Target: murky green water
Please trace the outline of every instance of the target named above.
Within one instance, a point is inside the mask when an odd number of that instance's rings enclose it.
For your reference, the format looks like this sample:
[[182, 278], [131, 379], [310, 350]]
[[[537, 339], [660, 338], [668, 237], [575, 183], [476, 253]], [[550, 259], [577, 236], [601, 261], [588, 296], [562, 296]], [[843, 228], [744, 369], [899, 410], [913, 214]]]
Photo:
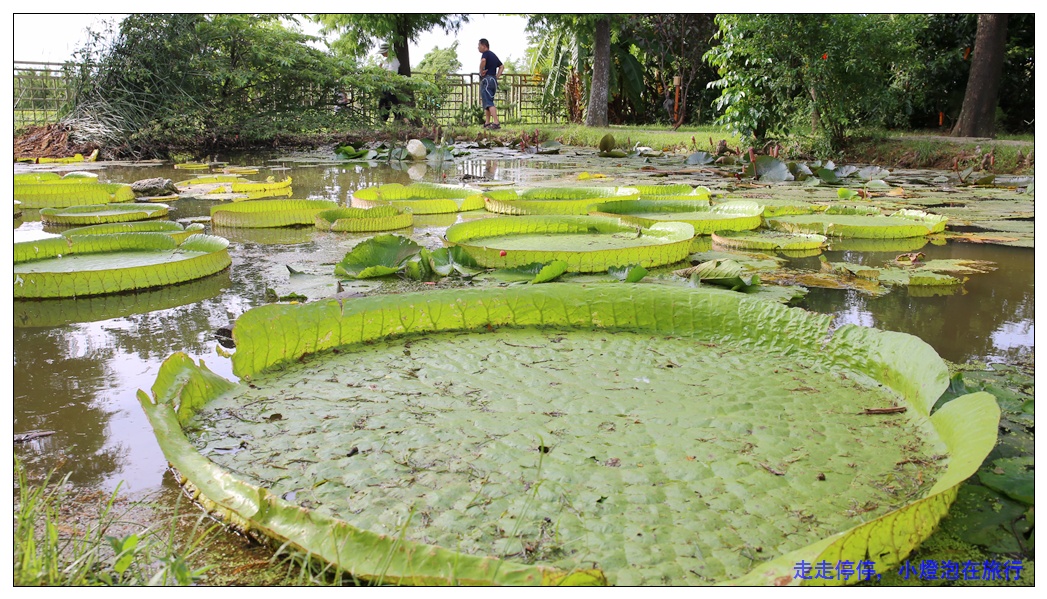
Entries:
[[[289, 265], [333, 265], [354, 245], [368, 236], [295, 229], [212, 231], [230, 239], [231, 269], [206, 279], [156, 291], [92, 299], [17, 302], [14, 307], [13, 429], [16, 434], [32, 430], [56, 431], [54, 435], [15, 446], [16, 455], [35, 466], [70, 473], [74, 484], [112, 490], [123, 480], [123, 490], [137, 493], [176, 492], [165, 474], [166, 463], [135, 397], [136, 390], [150, 388], [161, 362], [174, 351], [184, 351], [222, 376], [233, 379], [228, 360], [217, 355], [216, 329], [229, 326], [245, 310], [266, 303], [265, 288], [278, 288], [287, 283]], [[900, 288], [876, 299], [854, 291], [812, 289], [800, 306], [835, 315], [837, 324], [852, 323], [914, 334], [931, 344], [944, 358], [956, 362], [1031, 362], [1034, 342], [1034, 252], [1030, 249], [974, 244], [952, 243], [921, 248], [927, 259], [958, 258], [995, 261], [1000, 268], [996, 272], [970, 276], [962, 294], [938, 297], [917, 297]], [[544, 163], [541, 157], [523, 157], [501, 150], [440, 168], [392, 168], [388, 166], [325, 165], [258, 158], [236, 162], [262, 166], [252, 180], [293, 176], [293, 198], [324, 198], [346, 203], [352, 190], [379, 183], [452, 182], [478, 177], [520, 183], [555, 180], [567, 185], [577, 170], [593, 170], [592, 165], [573, 165], [569, 159]], [[166, 177], [178, 182], [196, 174], [167, 166], [111, 166], [99, 171], [102, 181], [129, 183], [143, 178]], [[453, 222], [482, 217], [484, 213], [419, 218], [410, 236], [426, 247], [440, 248], [443, 231]], [[214, 201], [180, 200], [170, 203], [173, 221], [206, 218]], [[829, 261], [880, 264], [894, 259], [898, 252], [826, 252]], [[61, 230], [43, 226], [36, 211], [27, 210], [15, 226], [15, 241]], [[791, 260], [791, 267], [819, 270], [818, 257]], [[710, 184], [707, 174], [698, 179], [651, 180]], [[603, 184], [622, 184], [611, 179]]]

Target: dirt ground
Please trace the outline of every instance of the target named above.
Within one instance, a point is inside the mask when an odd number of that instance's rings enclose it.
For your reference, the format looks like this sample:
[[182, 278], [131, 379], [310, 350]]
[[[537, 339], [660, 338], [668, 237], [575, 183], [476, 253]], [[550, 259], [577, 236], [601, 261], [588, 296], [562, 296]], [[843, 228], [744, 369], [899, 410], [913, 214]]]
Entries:
[[86, 156], [98, 147], [90, 144], [78, 145], [69, 140], [71, 129], [67, 126], [60, 124], [48, 124], [50, 125], [30, 127], [22, 136], [14, 138], [14, 157], [19, 158], [39, 158], [44, 157], [55, 158], [68, 157], [79, 153]]

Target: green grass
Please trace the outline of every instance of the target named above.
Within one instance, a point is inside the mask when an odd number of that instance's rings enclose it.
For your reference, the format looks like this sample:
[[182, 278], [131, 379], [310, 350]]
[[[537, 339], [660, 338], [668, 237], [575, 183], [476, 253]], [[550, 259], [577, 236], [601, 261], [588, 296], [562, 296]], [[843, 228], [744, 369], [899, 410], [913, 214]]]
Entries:
[[50, 474], [41, 482], [30, 481], [25, 468], [16, 457], [14, 463], [17, 495], [14, 508], [14, 557], [13, 584], [17, 586], [155, 586], [195, 584], [211, 566], [194, 569], [189, 565], [215, 527], [200, 529], [201, 518], [193, 528], [188, 542], [178, 543], [176, 530], [180, 520], [177, 513], [158, 527], [130, 526], [117, 511], [117, 490], [98, 508], [99, 514], [88, 518], [86, 528], [79, 525], [79, 519], [67, 517], [69, 507], [77, 503], [68, 488], [68, 477], [55, 482]]

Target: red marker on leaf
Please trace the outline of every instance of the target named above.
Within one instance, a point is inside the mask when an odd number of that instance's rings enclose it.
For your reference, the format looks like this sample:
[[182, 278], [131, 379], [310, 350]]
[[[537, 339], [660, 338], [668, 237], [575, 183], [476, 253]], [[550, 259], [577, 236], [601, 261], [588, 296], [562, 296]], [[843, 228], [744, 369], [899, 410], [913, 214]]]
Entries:
[[507, 253], [505, 250], [501, 250], [499, 254], [500, 257], [503, 257], [507, 255]]

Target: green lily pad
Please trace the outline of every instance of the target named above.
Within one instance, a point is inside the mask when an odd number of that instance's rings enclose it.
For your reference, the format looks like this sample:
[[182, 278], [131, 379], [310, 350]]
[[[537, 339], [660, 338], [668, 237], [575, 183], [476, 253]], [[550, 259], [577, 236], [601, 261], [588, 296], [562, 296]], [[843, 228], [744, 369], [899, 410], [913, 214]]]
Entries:
[[352, 207], [363, 208], [371, 208], [383, 205], [391, 205], [401, 209], [410, 209], [414, 215], [437, 214], [478, 210], [484, 208], [483, 198], [473, 189], [453, 186], [417, 183], [406, 186], [396, 183], [361, 189], [354, 192], [351, 201]]
[[[989, 394], [971, 394], [951, 401], [929, 417], [930, 407], [948, 384], [948, 370], [931, 348], [915, 337], [846, 325], [829, 334], [830, 318], [729, 292], [660, 286], [555, 285], [438, 292], [257, 307], [236, 321], [233, 372], [244, 382], [233, 385], [180, 353], [166, 360], [150, 393], [137, 394], [164, 453], [208, 510], [281, 542], [287, 542], [364, 580], [401, 584], [683, 584], [792, 582], [796, 563], [852, 561], [875, 554], [877, 570], [892, 568], [935, 529], [962, 482], [974, 472], [995, 443], [998, 410]], [[905, 407], [903, 414], [863, 415], [869, 408]], [[738, 547], [760, 548], [761, 561]]]
[[358, 279], [378, 277], [393, 274], [403, 269], [410, 258], [419, 253], [422, 247], [410, 239], [398, 235], [382, 234], [364, 241], [356, 246], [335, 266], [334, 273], [341, 276], [347, 276]]
[[[345, 232], [362, 232], [383, 231], [401, 229], [412, 226], [414, 222], [413, 214], [410, 209], [402, 209], [392, 206], [380, 206], [373, 208], [334, 208], [316, 213], [314, 220], [315, 225], [318, 229]], [[453, 215], [450, 222], [454, 222]]]
[[914, 210], [900, 210], [889, 216], [883, 216], [868, 214], [843, 214], [827, 212], [820, 214], [771, 217], [766, 220], [766, 225], [775, 230], [797, 233], [811, 233], [837, 237], [881, 239], [917, 237], [921, 237], [944, 230], [947, 218]]
[[135, 204], [95, 205], [77, 206], [62, 208], [45, 208], [40, 210], [41, 220], [46, 224], [69, 225], [84, 225], [138, 221], [160, 218], [167, 216], [169, 207], [164, 204], [153, 204]]
[[1027, 505], [1033, 505], [1035, 492], [1034, 485], [1034, 458], [1030, 456], [1021, 456], [1010, 458], [1005, 458], [993, 461], [991, 468], [979, 471], [978, 476], [981, 483], [990, 488], [1004, 493], [1009, 497]]
[[92, 235], [118, 233], [145, 232], [163, 232], [171, 236], [179, 244], [186, 240], [191, 235], [204, 232], [204, 225], [200, 223], [193, 223], [186, 226], [176, 222], [163, 220], [143, 221], [93, 225], [64, 230], [61, 235], [66, 237], [80, 235]]
[[61, 237], [14, 243], [14, 298], [49, 298], [89, 296], [160, 287], [204, 277], [224, 270], [232, 263], [227, 251], [228, 241], [220, 237], [199, 234], [191, 236], [179, 245], [170, 235], [159, 232], [143, 232]]
[[212, 223], [217, 226], [224, 227], [251, 228], [273, 228], [312, 225], [318, 213], [336, 207], [337, 203], [327, 200], [259, 200], [255, 201], [219, 205], [211, 207], [210, 212]]
[[569, 272], [604, 272], [611, 266], [626, 263], [634, 263], [649, 267], [677, 262], [687, 255], [695, 229], [686, 223], [660, 223], [647, 228], [627, 224], [618, 219], [592, 216], [523, 216], [491, 218], [457, 224], [447, 228], [446, 240], [461, 247], [481, 265], [488, 268], [505, 268], [538, 262], [543, 264], [558, 260], [566, 261]]
[[639, 192], [631, 188], [597, 187], [574, 187], [568, 188], [555, 187], [551, 188], [535, 188], [524, 190], [507, 189], [490, 191], [484, 194], [484, 208], [489, 211], [500, 214], [521, 215], [583, 215], [588, 213], [594, 205], [613, 199], [617, 201], [636, 200], [639, 196]]
[[761, 223], [762, 208], [753, 202], [727, 202], [710, 207], [682, 201], [653, 199], [609, 202], [594, 205], [591, 213], [598, 216], [619, 217], [626, 222], [632, 222], [642, 226], [650, 226], [659, 222], [677, 222], [690, 224], [698, 235], [710, 234], [715, 231], [739, 231], [756, 229]]
[[726, 232], [722, 231], [712, 234], [713, 243], [723, 247], [739, 249], [764, 250], [816, 250], [825, 246], [827, 240], [825, 236], [813, 234], [796, 234], [771, 231]]
[[131, 202], [136, 198], [130, 185], [118, 184], [100, 183], [85, 179], [69, 179], [65, 180], [45, 180], [38, 183], [14, 183], [14, 199], [21, 202], [23, 208], [58, 208], [127, 202]]

